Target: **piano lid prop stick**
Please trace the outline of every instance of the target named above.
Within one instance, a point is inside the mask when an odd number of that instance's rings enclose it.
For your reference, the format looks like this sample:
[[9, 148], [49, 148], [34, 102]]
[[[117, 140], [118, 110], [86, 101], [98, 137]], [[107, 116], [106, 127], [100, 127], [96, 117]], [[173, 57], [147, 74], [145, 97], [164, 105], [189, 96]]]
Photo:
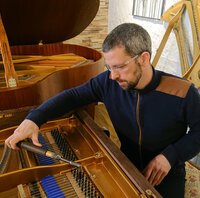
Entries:
[[81, 165], [79, 163], [75, 162], [62, 158], [62, 156], [55, 153], [51, 151], [46, 150], [40, 147], [36, 146], [31, 143], [23, 141], [21, 141], [17, 143], [17, 146], [25, 149], [29, 151], [49, 157], [53, 159], [60, 160], [64, 162], [66, 162], [73, 166], [77, 167], [81, 167]]
[[3, 62], [3, 64], [5, 72], [5, 76], [6, 84], [8, 88], [13, 87], [17, 87], [18, 85], [18, 79], [14, 66], [12, 59], [12, 57], [8, 40], [6, 33], [1, 16], [0, 14], [0, 46]]

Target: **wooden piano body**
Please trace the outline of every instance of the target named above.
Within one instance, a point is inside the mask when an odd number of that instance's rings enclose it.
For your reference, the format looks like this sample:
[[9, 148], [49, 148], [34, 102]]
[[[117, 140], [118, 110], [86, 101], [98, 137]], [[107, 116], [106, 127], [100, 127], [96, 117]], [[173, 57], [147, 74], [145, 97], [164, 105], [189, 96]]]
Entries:
[[[26, 81], [22, 80], [22, 84], [26, 84], [19, 87], [13, 88], [4, 88], [0, 89], [0, 128], [3, 128], [15, 125], [22, 121], [24, 117], [30, 109], [40, 104], [49, 98], [66, 89], [77, 86], [85, 82], [102, 71], [103, 71], [103, 59], [101, 53], [93, 49], [81, 46], [66, 44], [52, 44], [24, 46], [18, 46], [11, 48], [13, 53], [19, 54], [20, 51], [23, 55], [29, 54], [33, 54], [34, 49], [34, 55], [52, 56], [52, 53], [57, 54], [65, 54], [72, 53], [77, 55], [94, 61], [83, 64], [79, 66], [68, 68], [55, 69], [55, 71], [49, 73], [47, 68], [42, 74], [40, 72], [40, 65], [36, 65], [34, 71], [29, 72], [28, 69], [18, 72], [23, 72], [23, 76], [28, 76], [32, 75], [33, 77]], [[91, 106], [87, 108], [91, 115], [93, 114], [93, 109]], [[42, 76], [42, 79], [38, 80], [36, 79], [40, 76], [39, 72]], [[28, 68], [30, 63], [25, 66]], [[34, 79], [35, 76], [36, 82]]]
[[[3, 23], [8, 39], [15, 69], [19, 82], [17, 87], [6, 87], [4, 75], [4, 68], [1, 59], [0, 63], [0, 128], [3, 128], [15, 125], [22, 121], [25, 116], [30, 109], [37, 106], [50, 97], [60, 92], [65, 89], [80, 85], [101, 72], [104, 67], [102, 54], [97, 50], [79, 45], [63, 44], [62, 41], [72, 38], [82, 32], [91, 22], [97, 13], [99, 6], [99, 0], [62, 0], [58, 2], [55, 0], [46, 0], [42, 1], [38, 0], [33, 1], [29, 0], [21, 1], [16, 0], [10, 1], [0, 0], [0, 12]], [[60, 56], [65, 56], [64, 60], [58, 61]], [[90, 108], [91, 116], [94, 110]]]
[[[100, 127], [97, 126], [89, 115], [84, 111], [79, 111], [66, 118], [49, 122], [42, 127], [40, 133], [39, 138], [45, 148], [60, 154], [67, 159], [81, 163], [82, 168], [75, 168], [65, 163], [56, 162], [46, 157], [31, 153], [23, 149], [19, 152], [13, 151], [9, 152], [10, 149], [4, 152], [4, 166], [0, 167], [5, 173], [0, 175], [0, 197], [11, 197], [16, 194], [20, 197], [34, 197], [38, 192], [42, 198], [44, 194], [51, 196], [48, 193], [50, 187], [58, 186], [55, 191], [51, 192], [56, 198], [56, 193], [62, 193], [67, 197], [68, 193], [72, 193], [69, 197], [83, 197], [134, 197], [161, 197], [150, 184], [146, 181], [142, 175], [118, 148], [103, 131]], [[0, 139], [2, 143], [6, 137], [12, 133], [15, 127], [11, 127], [0, 131]], [[51, 176], [50, 180], [57, 180], [56, 184], [52, 181], [52, 186], [49, 180], [49, 188], [43, 183]], [[0, 152], [3, 152], [2, 147]]]

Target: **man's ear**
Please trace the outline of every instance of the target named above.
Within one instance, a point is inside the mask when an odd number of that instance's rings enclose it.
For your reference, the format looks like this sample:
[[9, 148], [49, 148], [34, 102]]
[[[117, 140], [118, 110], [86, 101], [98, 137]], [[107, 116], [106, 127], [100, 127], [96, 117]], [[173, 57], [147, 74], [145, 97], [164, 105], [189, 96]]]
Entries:
[[149, 52], [143, 52], [140, 56], [138, 61], [139, 61], [140, 64], [145, 66], [148, 65], [149, 65], [150, 61], [150, 56]]

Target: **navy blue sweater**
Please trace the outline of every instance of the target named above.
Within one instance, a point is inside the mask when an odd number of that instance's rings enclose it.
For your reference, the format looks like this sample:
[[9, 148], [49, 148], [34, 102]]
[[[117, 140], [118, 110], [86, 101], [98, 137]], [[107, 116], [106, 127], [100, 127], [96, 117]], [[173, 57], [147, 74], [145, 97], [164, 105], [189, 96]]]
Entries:
[[111, 80], [109, 77], [110, 72], [106, 71], [93, 78], [81, 86], [66, 90], [54, 97], [30, 112], [27, 118], [35, 122], [39, 127], [48, 120], [55, 118], [75, 109], [94, 102], [103, 102], [107, 109], [115, 129], [121, 142], [121, 149], [131, 161], [135, 164], [138, 169], [142, 170], [147, 164], [147, 163], [157, 155], [161, 153], [168, 159], [172, 167], [184, 162], [195, 156], [200, 150], [200, 96], [197, 89], [190, 82], [160, 71], [155, 70], [152, 81], [142, 90], [137, 90], [133, 89], [128, 91], [123, 90], [116, 81]]

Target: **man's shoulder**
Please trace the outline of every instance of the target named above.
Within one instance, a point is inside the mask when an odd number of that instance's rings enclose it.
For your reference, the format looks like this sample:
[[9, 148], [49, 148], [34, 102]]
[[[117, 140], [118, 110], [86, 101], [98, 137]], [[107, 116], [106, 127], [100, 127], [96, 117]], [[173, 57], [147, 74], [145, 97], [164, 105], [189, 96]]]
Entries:
[[156, 89], [158, 91], [168, 94], [183, 98], [187, 95], [189, 89], [192, 83], [188, 81], [189, 80], [177, 76], [162, 72], [161, 79], [159, 84]]

